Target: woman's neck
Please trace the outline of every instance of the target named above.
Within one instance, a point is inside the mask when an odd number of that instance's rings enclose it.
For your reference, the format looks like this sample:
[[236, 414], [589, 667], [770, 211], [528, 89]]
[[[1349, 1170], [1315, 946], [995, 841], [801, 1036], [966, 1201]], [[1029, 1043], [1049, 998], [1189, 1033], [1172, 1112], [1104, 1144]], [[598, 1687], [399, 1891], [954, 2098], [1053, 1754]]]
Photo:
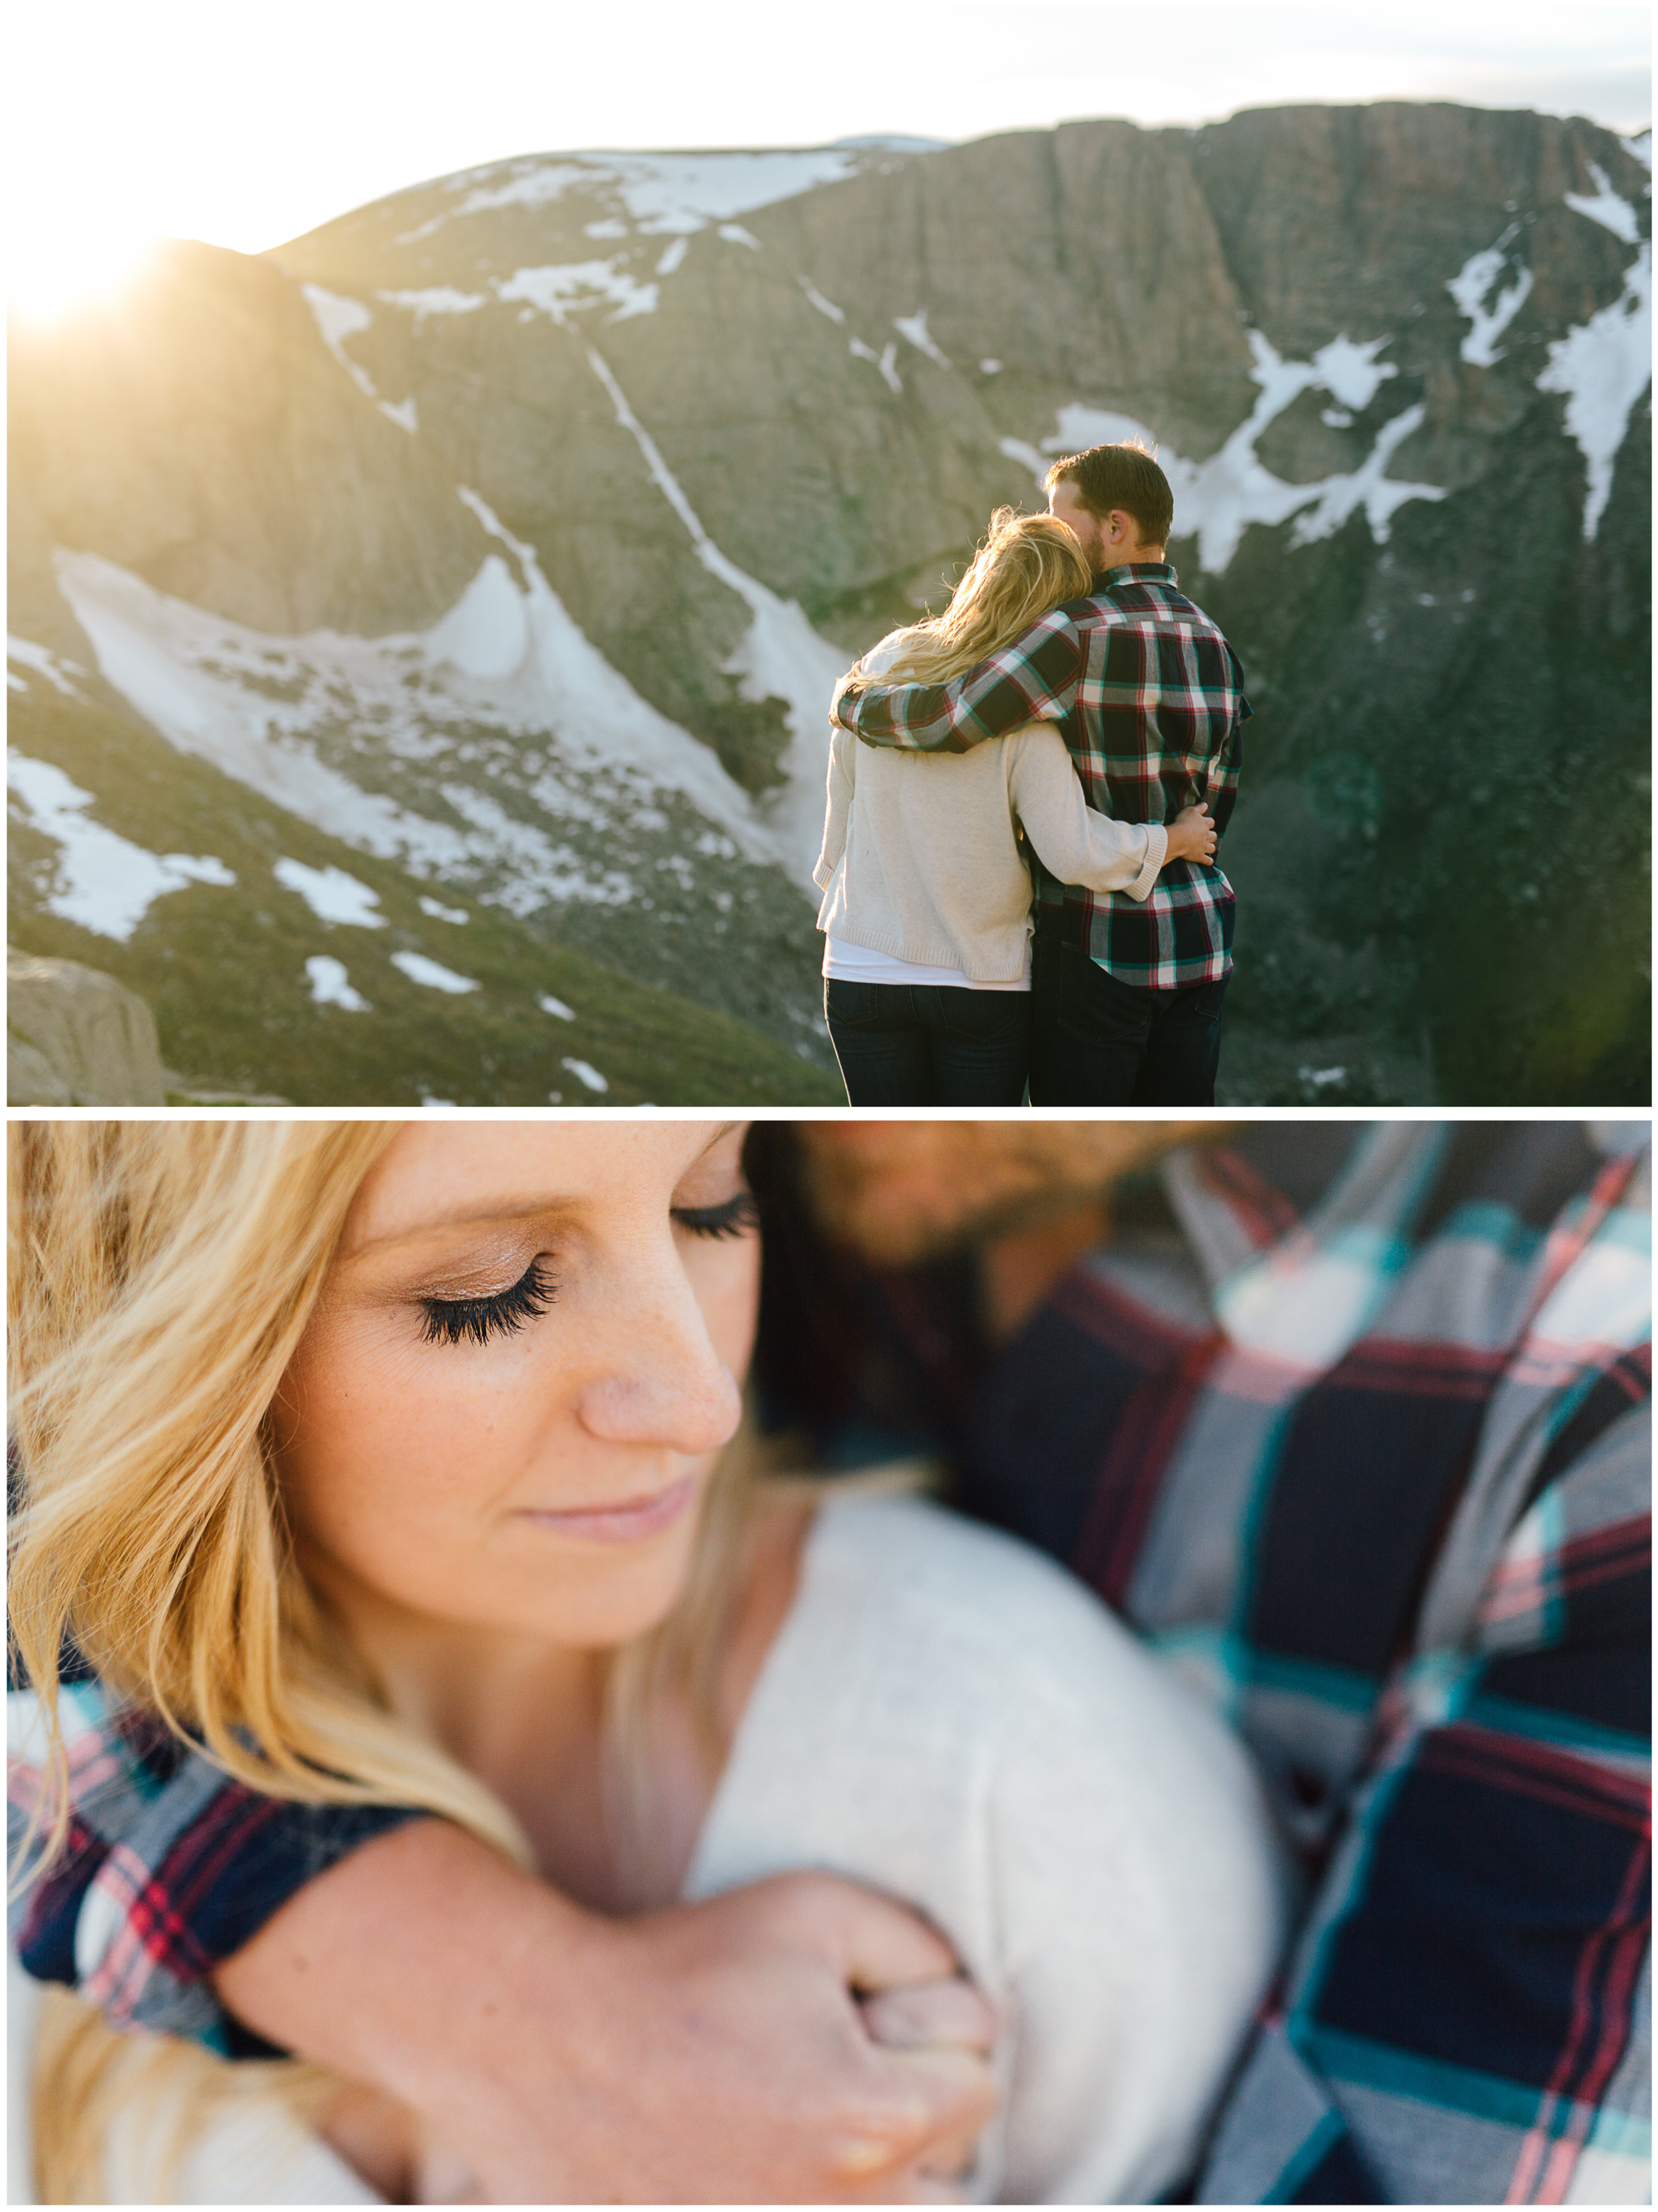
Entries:
[[[648, 1715], [641, 1775], [623, 1777], [605, 1724], [610, 1653], [409, 1613], [361, 1589], [335, 1586], [333, 1598], [396, 1714], [442, 1748], [511, 1809], [528, 1838], [538, 1871], [577, 1901], [603, 1911], [632, 1911], [668, 1902], [678, 1894], [719, 1777], [688, 1694], [670, 1686]], [[714, 1718], [720, 1741], [728, 1744], [795, 1594], [811, 1504], [782, 1497], [759, 1502], [750, 1518], [716, 1667]]]

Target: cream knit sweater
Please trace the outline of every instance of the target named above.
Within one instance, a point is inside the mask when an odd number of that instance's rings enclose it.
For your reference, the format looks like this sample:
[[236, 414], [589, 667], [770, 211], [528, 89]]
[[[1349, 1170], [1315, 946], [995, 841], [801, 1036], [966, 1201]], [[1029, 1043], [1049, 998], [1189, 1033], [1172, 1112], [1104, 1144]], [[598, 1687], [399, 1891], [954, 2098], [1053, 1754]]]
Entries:
[[[813, 880], [824, 893], [817, 927], [839, 939], [920, 963], [962, 969], [973, 983], [1006, 982], [1023, 975], [1030, 924], [1031, 883], [1014, 834], [1016, 818], [1048, 870], [1060, 881], [1147, 898], [1166, 854], [1167, 832], [1162, 824], [1126, 825], [1089, 807], [1064, 741], [1051, 723], [1035, 722], [960, 754], [922, 753], [865, 745], [838, 726], [832, 735], [824, 837]], [[885, 641], [863, 660], [866, 673], [879, 674], [890, 641]]]

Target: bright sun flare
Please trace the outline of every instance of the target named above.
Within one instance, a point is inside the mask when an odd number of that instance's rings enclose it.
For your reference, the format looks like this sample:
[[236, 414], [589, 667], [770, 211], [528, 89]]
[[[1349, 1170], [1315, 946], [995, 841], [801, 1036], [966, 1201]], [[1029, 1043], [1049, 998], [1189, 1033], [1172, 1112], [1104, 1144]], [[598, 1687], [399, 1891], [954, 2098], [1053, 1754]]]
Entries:
[[50, 322], [110, 296], [141, 272], [159, 242], [154, 236], [101, 223], [97, 226], [47, 225], [24, 219], [15, 222], [9, 242], [6, 289], [9, 309], [32, 322]]

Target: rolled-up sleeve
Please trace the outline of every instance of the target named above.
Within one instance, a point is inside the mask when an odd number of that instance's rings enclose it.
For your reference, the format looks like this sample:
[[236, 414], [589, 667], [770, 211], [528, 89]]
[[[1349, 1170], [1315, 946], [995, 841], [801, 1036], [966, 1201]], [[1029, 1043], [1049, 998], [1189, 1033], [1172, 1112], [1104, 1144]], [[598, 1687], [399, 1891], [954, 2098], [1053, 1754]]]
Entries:
[[38, 1856], [46, 1739], [35, 1698], [25, 1690], [9, 1694], [9, 1828], [12, 1855], [25, 1869], [9, 1907], [9, 1936], [16, 1960], [33, 1978], [64, 1984], [120, 2029], [139, 2027], [200, 2040], [229, 2056], [258, 2055], [265, 2049], [224, 2013], [208, 1978], [307, 1883], [371, 1837], [421, 1816], [414, 1808], [301, 1804], [264, 1796], [236, 1782], [179, 1741], [156, 1718], [115, 1707], [96, 1682], [77, 1682], [59, 1691], [71, 1806], [66, 1845], [30, 1880], [27, 1872]]

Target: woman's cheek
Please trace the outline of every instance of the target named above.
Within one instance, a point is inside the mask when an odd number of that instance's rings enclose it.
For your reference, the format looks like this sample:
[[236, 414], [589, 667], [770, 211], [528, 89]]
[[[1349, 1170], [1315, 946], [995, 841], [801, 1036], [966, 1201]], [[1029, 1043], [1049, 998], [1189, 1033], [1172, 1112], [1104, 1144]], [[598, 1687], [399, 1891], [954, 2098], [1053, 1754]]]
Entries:
[[758, 1316], [761, 1253], [758, 1238], [750, 1237], [728, 1244], [716, 1245], [702, 1256], [696, 1281], [697, 1294], [709, 1339], [726, 1366], [740, 1385], [745, 1379], [752, 1354]]
[[448, 1518], [465, 1492], [483, 1443], [494, 1429], [495, 1409], [433, 1359], [428, 1347], [386, 1347], [374, 1341], [374, 1331], [351, 1331], [310, 1347], [292, 1372], [290, 1440], [278, 1458], [289, 1510], [300, 1531], [328, 1547], [358, 1552], [364, 1542], [401, 1551], [435, 1511]]

